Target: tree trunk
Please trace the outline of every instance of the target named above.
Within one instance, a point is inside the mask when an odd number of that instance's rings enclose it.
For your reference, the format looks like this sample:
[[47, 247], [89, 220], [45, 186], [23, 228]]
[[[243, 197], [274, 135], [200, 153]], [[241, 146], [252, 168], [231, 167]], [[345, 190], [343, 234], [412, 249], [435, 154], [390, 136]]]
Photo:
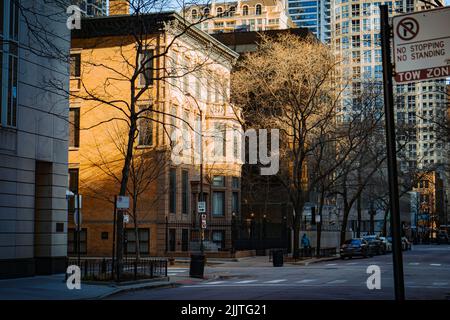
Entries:
[[350, 208], [346, 205], [344, 205], [344, 209], [342, 225], [341, 229], [340, 238], [340, 245], [341, 245], [345, 242], [346, 238], [346, 230], [348, 221], [348, 217], [350, 212]]
[[383, 234], [386, 238], [388, 236], [387, 231], [387, 216], [389, 211], [389, 207], [388, 206], [385, 210], [384, 214], [383, 229]]
[[359, 238], [360, 238], [361, 234], [362, 215], [361, 208], [361, 196], [359, 195], [357, 199], [357, 233], [356, 237]]
[[294, 235], [293, 248], [293, 258], [295, 259], [299, 258], [299, 241], [300, 225], [298, 224], [294, 224], [293, 231]]
[[[129, 175], [131, 161], [133, 154], [133, 149], [135, 137], [137, 129], [136, 125], [136, 121], [133, 106], [132, 111], [130, 118], [130, 127], [128, 136], [127, 149], [124, 164], [122, 170], [122, 176], [120, 189], [119, 196], [125, 196], [126, 194]], [[123, 235], [124, 237], [123, 220], [123, 211], [118, 209], [117, 220], [117, 250], [116, 254], [117, 258], [117, 274], [119, 281], [123, 270], [123, 248], [124, 242]], [[134, 92], [133, 88], [132, 90], [133, 94]]]
[[322, 191], [321, 194], [319, 205], [318, 212], [320, 219], [320, 220], [317, 224], [317, 232], [316, 249], [316, 253], [317, 257], [320, 257], [321, 242], [321, 238], [322, 226], [323, 216], [324, 196], [324, 191]]

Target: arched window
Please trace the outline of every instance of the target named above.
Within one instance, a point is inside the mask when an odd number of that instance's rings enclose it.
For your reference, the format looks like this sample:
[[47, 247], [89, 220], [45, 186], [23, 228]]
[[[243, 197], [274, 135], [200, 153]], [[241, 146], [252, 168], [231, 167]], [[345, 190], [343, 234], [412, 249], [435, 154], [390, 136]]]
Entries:
[[203, 12], [204, 12], [204, 16], [208, 16], [210, 12], [210, 9], [209, 8], [205, 8]]
[[244, 6], [243, 7], [242, 12], [244, 13], [241, 13], [245, 16], [249, 15], [248, 14], [248, 9], [249, 9], [247, 5], [246, 5]]
[[256, 15], [261, 15], [262, 13], [262, 8], [261, 4], [257, 4], [256, 7]]
[[230, 6], [229, 13], [230, 18], [231, 17], [235, 15], [236, 8], [233, 6], [231, 8]]
[[216, 10], [216, 14], [217, 16], [221, 16], [223, 12], [223, 11], [222, 7], [218, 7]]
[[194, 8], [191, 12], [191, 16], [193, 20], [196, 20], [197, 18], [197, 10], [195, 9]]

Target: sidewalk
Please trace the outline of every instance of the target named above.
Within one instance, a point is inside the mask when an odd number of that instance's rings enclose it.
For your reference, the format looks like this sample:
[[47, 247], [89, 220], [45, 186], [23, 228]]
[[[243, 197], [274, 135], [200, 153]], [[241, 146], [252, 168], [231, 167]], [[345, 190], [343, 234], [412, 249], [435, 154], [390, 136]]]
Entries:
[[169, 281], [168, 277], [163, 280], [152, 280], [145, 282], [134, 283], [118, 285], [116, 284], [89, 284], [81, 282], [81, 290], [69, 290], [66, 285], [64, 274], [56, 274], [58, 275], [40, 276], [21, 278], [0, 280], [0, 300], [77, 300], [100, 299], [110, 295], [125, 291], [137, 290], [145, 288], [152, 288], [170, 286], [176, 286], [175, 281]]

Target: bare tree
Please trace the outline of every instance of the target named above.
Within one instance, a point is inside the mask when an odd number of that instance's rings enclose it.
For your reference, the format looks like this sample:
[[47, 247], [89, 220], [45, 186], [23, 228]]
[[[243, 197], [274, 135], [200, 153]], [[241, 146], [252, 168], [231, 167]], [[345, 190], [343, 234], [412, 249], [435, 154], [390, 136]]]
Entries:
[[283, 35], [276, 39], [264, 38], [257, 51], [246, 56], [238, 63], [237, 70], [233, 76], [232, 82], [233, 102], [243, 110], [243, 119], [250, 125], [256, 128], [275, 128], [280, 130], [280, 170], [276, 176], [286, 191], [294, 210], [292, 217], [292, 223], [294, 231], [294, 256], [298, 255], [300, 226], [302, 218], [304, 204], [308, 201], [310, 192], [315, 188], [315, 180], [308, 180], [308, 160], [321, 145], [320, 138], [334, 127], [336, 113], [335, 113], [340, 91], [333, 79], [336, 63], [328, 48], [319, 43], [313, 37], [304, 40], [292, 35]]

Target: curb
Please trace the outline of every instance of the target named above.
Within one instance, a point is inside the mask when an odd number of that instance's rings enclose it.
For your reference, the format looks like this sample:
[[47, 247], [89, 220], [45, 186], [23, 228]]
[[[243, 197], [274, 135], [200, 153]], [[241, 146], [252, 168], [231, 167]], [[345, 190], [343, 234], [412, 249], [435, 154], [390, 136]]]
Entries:
[[181, 285], [175, 282], [168, 281], [167, 283], [151, 284], [134, 287], [122, 288], [117, 288], [113, 291], [102, 295], [91, 298], [83, 299], [86, 300], [100, 300], [120, 293], [136, 291], [155, 288], [173, 287], [177, 287]]
[[[289, 264], [296, 265], [307, 266], [310, 264], [314, 264], [316, 263], [330, 261], [338, 260], [341, 258], [338, 256], [334, 257], [332, 257], [315, 260], [302, 262], [292, 262]], [[286, 262], [287, 265], [290, 262]]]

